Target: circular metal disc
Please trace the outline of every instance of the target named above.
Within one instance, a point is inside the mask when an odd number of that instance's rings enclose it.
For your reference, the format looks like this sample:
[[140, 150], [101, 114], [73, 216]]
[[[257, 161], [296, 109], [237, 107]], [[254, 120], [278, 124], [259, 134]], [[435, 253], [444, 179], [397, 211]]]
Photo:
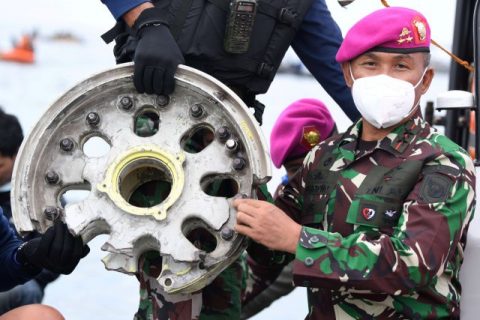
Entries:
[[[14, 221], [20, 232], [27, 233], [33, 230], [43, 232], [57, 219], [64, 219], [73, 233], [82, 235], [86, 243], [99, 234], [109, 234], [109, 239], [101, 249], [110, 252], [103, 260], [107, 269], [133, 274], [137, 271], [138, 258], [144, 252], [154, 250], [162, 255], [163, 267], [158, 282], [167, 293], [183, 293], [196, 291], [206, 285], [244, 250], [245, 238], [233, 232], [236, 214], [230, 204], [236, 194], [252, 195], [252, 188], [269, 180], [271, 168], [264, 139], [258, 126], [246, 106], [231, 90], [210, 76], [191, 68], [180, 66], [177, 71], [175, 92], [168, 97], [138, 93], [133, 86], [132, 78], [133, 68], [129, 63], [98, 74], [78, 84], [62, 96], [49, 108], [23, 143], [16, 160], [12, 184], [12, 205]], [[153, 193], [159, 185], [164, 185], [165, 196], [155, 203], [136, 203], [135, 197], [139, 189], [147, 195], [153, 184]], [[63, 195], [72, 190], [87, 190], [87, 197], [63, 205]], [[87, 152], [88, 143], [95, 140], [103, 143], [105, 150], [99, 154]], [[199, 232], [206, 235], [210, 243], [206, 246], [201, 237], [195, 235]]]

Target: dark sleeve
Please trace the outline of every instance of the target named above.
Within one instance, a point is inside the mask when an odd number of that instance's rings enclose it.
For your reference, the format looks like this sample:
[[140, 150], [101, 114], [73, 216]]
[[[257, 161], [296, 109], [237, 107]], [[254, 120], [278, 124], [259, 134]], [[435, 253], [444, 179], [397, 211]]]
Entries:
[[60, 275], [60, 274], [52, 272], [46, 269], [43, 269], [34, 279], [40, 286], [43, 289], [50, 283], [57, 279]]
[[135, 7], [141, 4], [147, 2], [151, 2], [148, 0], [101, 0], [107, 7], [111, 13], [114, 17], [114, 18], [118, 20], [123, 14]]
[[16, 252], [22, 241], [17, 238], [14, 231], [10, 226], [1, 209], [0, 210], [0, 286], [0, 291], [4, 291], [29, 280], [33, 277], [22, 269], [20, 265], [15, 258]]
[[342, 109], [347, 116], [354, 122], [360, 118], [360, 114], [354, 104], [350, 89], [346, 85], [340, 65], [336, 62], [335, 57], [343, 39], [340, 29], [332, 17], [326, 5], [325, 0], [314, 0], [309, 12], [307, 13], [293, 42], [292, 47], [302, 62], [325, 90], [336, 102]]

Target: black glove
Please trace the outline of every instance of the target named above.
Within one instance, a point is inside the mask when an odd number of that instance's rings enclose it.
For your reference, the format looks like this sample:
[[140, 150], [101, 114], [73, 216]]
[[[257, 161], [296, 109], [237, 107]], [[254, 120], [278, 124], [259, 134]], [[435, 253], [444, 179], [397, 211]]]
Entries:
[[42, 236], [28, 241], [21, 245], [17, 252], [17, 260], [25, 266], [33, 266], [41, 268], [45, 268], [56, 273], [69, 274], [74, 270], [81, 258], [85, 257], [90, 251], [89, 247], [83, 244], [83, 239], [79, 236], [73, 236], [64, 222], [58, 221], [42, 235]]
[[151, 8], [143, 11], [134, 24], [133, 29], [136, 33], [138, 44], [135, 51], [134, 60], [134, 84], [137, 90], [141, 93], [145, 92], [149, 94], [155, 93], [159, 95], [167, 95], [173, 92], [175, 83], [174, 76], [178, 64], [184, 63], [183, 55], [170, 31], [168, 25], [160, 18], [155, 17], [160, 14], [159, 8]]

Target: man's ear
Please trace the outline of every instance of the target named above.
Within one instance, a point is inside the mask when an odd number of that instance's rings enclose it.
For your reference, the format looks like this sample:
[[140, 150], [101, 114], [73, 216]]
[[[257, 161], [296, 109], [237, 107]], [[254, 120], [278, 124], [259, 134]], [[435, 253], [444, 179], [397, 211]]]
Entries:
[[351, 76], [350, 69], [350, 62], [345, 62], [341, 63], [341, 66], [346, 84], [347, 84], [347, 86], [351, 88], [353, 84], [353, 80]]
[[425, 94], [428, 90], [430, 86], [435, 73], [433, 68], [428, 68], [422, 80], [422, 82], [420, 88], [421, 95]]

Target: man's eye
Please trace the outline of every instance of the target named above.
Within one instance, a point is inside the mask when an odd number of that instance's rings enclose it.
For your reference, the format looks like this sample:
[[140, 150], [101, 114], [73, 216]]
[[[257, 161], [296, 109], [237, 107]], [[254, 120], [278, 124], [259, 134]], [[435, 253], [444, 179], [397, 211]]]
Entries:
[[373, 61], [366, 61], [361, 64], [364, 66], [370, 66], [368, 67], [376, 66], [376, 63]]
[[405, 64], [397, 64], [397, 68], [400, 69], [408, 69], [408, 66]]

